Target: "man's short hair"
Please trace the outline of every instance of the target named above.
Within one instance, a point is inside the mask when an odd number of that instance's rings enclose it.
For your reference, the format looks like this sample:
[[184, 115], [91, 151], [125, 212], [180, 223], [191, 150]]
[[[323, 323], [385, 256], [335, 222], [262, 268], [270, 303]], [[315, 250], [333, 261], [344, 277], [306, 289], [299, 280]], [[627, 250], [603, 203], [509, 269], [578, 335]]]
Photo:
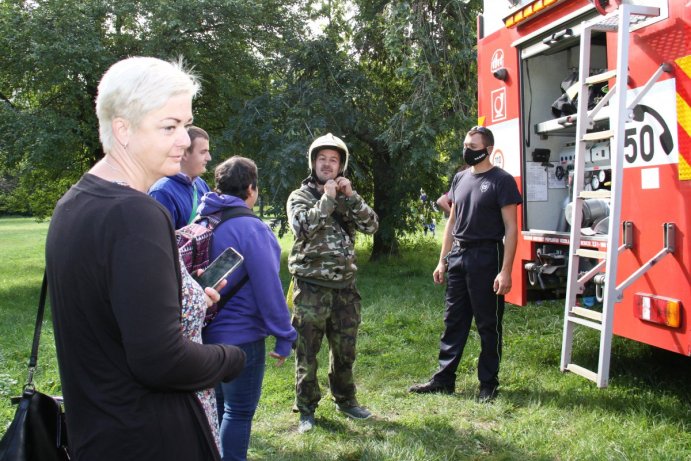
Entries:
[[117, 62], [110, 67], [100, 80], [96, 102], [96, 111], [99, 123], [99, 134], [104, 151], [109, 153], [116, 141], [112, 129], [112, 121], [119, 116], [128, 120], [133, 128], [137, 127], [146, 114], [164, 106], [171, 97], [183, 94], [189, 94], [191, 99], [198, 93], [200, 85], [197, 77], [183, 67], [182, 61], [168, 62], [152, 57], [130, 57]]
[[468, 135], [471, 136], [475, 134], [480, 134], [484, 145], [486, 147], [494, 146], [494, 137], [492, 131], [487, 128], [483, 126], [475, 126], [469, 130]]
[[256, 190], [258, 177], [258, 170], [256, 164], [250, 159], [240, 156], [233, 156], [217, 166], [215, 170], [215, 188], [217, 192], [221, 194], [235, 196], [244, 200], [247, 198], [247, 190], [249, 186]]
[[207, 132], [201, 128], [195, 126], [191, 126], [187, 129], [190, 140], [190, 145], [187, 150], [189, 154], [192, 150], [195, 139], [200, 138], [206, 139], [207, 141], [211, 139], [210, 138]]

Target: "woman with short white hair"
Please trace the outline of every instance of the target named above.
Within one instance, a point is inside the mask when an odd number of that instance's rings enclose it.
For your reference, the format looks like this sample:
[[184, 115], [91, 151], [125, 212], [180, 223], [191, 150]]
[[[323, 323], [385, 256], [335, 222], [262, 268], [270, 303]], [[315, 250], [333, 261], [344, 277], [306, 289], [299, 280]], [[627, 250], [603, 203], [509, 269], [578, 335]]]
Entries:
[[183, 335], [186, 313], [181, 314], [183, 299], [196, 305], [219, 300], [218, 292], [192, 285], [180, 266], [173, 228], [166, 210], [145, 193], [158, 178], [179, 173], [181, 157], [190, 142], [186, 127], [192, 123], [192, 100], [200, 88], [196, 78], [177, 63], [170, 63], [153, 58], [135, 57], [116, 62], [104, 75], [99, 85], [96, 107], [101, 141], [106, 155], [61, 198], [55, 209], [47, 237], [46, 259], [57, 350], [72, 458], [78, 460], [167, 459], [220, 460], [211, 427], [195, 392], [214, 387], [219, 381], [233, 379], [244, 367], [244, 353], [233, 346], [199, 344]]

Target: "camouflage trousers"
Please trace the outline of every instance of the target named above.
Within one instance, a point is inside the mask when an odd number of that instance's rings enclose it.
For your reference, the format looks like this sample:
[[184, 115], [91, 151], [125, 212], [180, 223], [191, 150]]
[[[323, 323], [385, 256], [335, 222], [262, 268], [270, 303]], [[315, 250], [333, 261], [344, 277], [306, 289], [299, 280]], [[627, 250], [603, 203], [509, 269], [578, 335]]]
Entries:
[[313, 414], [321, 398], [321, 393], [317, 375], [318, 364], [317, 359], [324, 335], [326, 335], [330, 352], [330, 360], [328, 377], [329, 385], [333, 398], [337, 404], [346, 407], [358, 405], [353, 375], [353, 366], [356, 356], [356, 342], [358, 327], [361, 320], [361, 297], [354, 284], [341, 289], [324, 287], [300, 280], [294, 279], [293, 296], [294, 309], [292, 323], [298, 334], [296, 346], [296, 398], [293, 410], [305, 414]]

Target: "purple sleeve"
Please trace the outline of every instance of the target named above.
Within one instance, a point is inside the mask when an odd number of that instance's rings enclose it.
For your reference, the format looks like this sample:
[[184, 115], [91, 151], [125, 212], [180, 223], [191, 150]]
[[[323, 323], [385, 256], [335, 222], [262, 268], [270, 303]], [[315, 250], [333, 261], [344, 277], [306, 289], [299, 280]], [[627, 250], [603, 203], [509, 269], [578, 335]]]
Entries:
[[284, 357], [289, 356], [297, 334], [291, 324], [290, 315], [279, 276], [281, 250], [276, 238], [266, 225], [262, 225], [262, 227], [246, 235], [243, 244], [244, 255], [245, 259], [244, 263], [253, 287], [253, 296], [261, 313], [266, 327], [269, 333], [276, 338], [275, 352]]

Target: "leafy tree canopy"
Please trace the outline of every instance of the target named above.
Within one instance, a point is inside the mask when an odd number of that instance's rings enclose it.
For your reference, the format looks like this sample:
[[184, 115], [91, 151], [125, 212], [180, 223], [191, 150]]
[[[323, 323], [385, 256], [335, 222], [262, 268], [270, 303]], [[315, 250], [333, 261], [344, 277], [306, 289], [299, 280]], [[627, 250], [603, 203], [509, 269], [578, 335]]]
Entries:
[[235, 153], [251, 157], [259, 164], [263, 200], [281, 217], [287, 196], [307, 174], [306, 148], [314, 137], [331, 132], [345, 139], [353, 153], [349, 175], [380, 216], [380, 231], [375, 235], [374, 256], [396, 253], [399, 236], [416, 226], [414, 208], [422, 187], [433, 196], [446, 190], [449, 164], [457, 164], [463, 132], [475, 122], [475, 18], [480, 6], [480, 0], [414, 1], [354, 0], [151, 0], [146, 2], [130, 0], [5, 0], [0, 6], [0, 70], [0, 191], [0, 211], [19, 211], [41, 216], [49, 215], [58, 197], [103, 155], [98, 140], [94, 104], [98, 81], [109, 65], [128, 55], [148, 55], [172, 60], [182, 55], [201, 77], [204, 92], [195, 102], [195, 123], [210, 131], [215, 162]]
[[0, 201], [7, 211], [24, 212], [43, 217], [51, 213], [57, 198], [102, 156], [94, 108], [98, 81], [110, 65], [126, 56], [145, 55], [168, 59], [184, 58], [202, 80], [203, 92], [195, 103], [195, 121], [212, 133], [220, 133], [225, 127], [230, 115], [242, 107], [244, 101], [262, 93], [269, 74], [266, 60], [276, 57], [282, 40], [300, 32], [305, 21], [295, 0], [30, 0], [4, 0], [0, 6], [0, 103], [0, 184], [16, 184], [14, 196]]
[[349, 2], [332, 0], [313, 10], [312, 18], [320, 19], [326, 23], [323, 35], [288, 42], [285, 58], [275, 70], [270, 91], [250, 100], [229, 126], [227, 137], [250, 148], [268, 170], [261, 175], [272, 184], [270, 200], [280, 212], [290, 191], [307, 172], [306, 149], [311, 139], [328, 131], [343, 137], [352, 149], [351, 171], [357, 189], [372, 198], [381, 222], [380, 230], [375, 236], [373, 257], [396, 253], [398, 237], [418, 224], [413, 208], [422, 188], [433, 194], [447, 190], [448, 161], [460, 150], [463, 131], [476, 121], [475, 98], [475, 17], [480, 6], [478, 1], [416, 1], [412, 2], [360, 1]]

